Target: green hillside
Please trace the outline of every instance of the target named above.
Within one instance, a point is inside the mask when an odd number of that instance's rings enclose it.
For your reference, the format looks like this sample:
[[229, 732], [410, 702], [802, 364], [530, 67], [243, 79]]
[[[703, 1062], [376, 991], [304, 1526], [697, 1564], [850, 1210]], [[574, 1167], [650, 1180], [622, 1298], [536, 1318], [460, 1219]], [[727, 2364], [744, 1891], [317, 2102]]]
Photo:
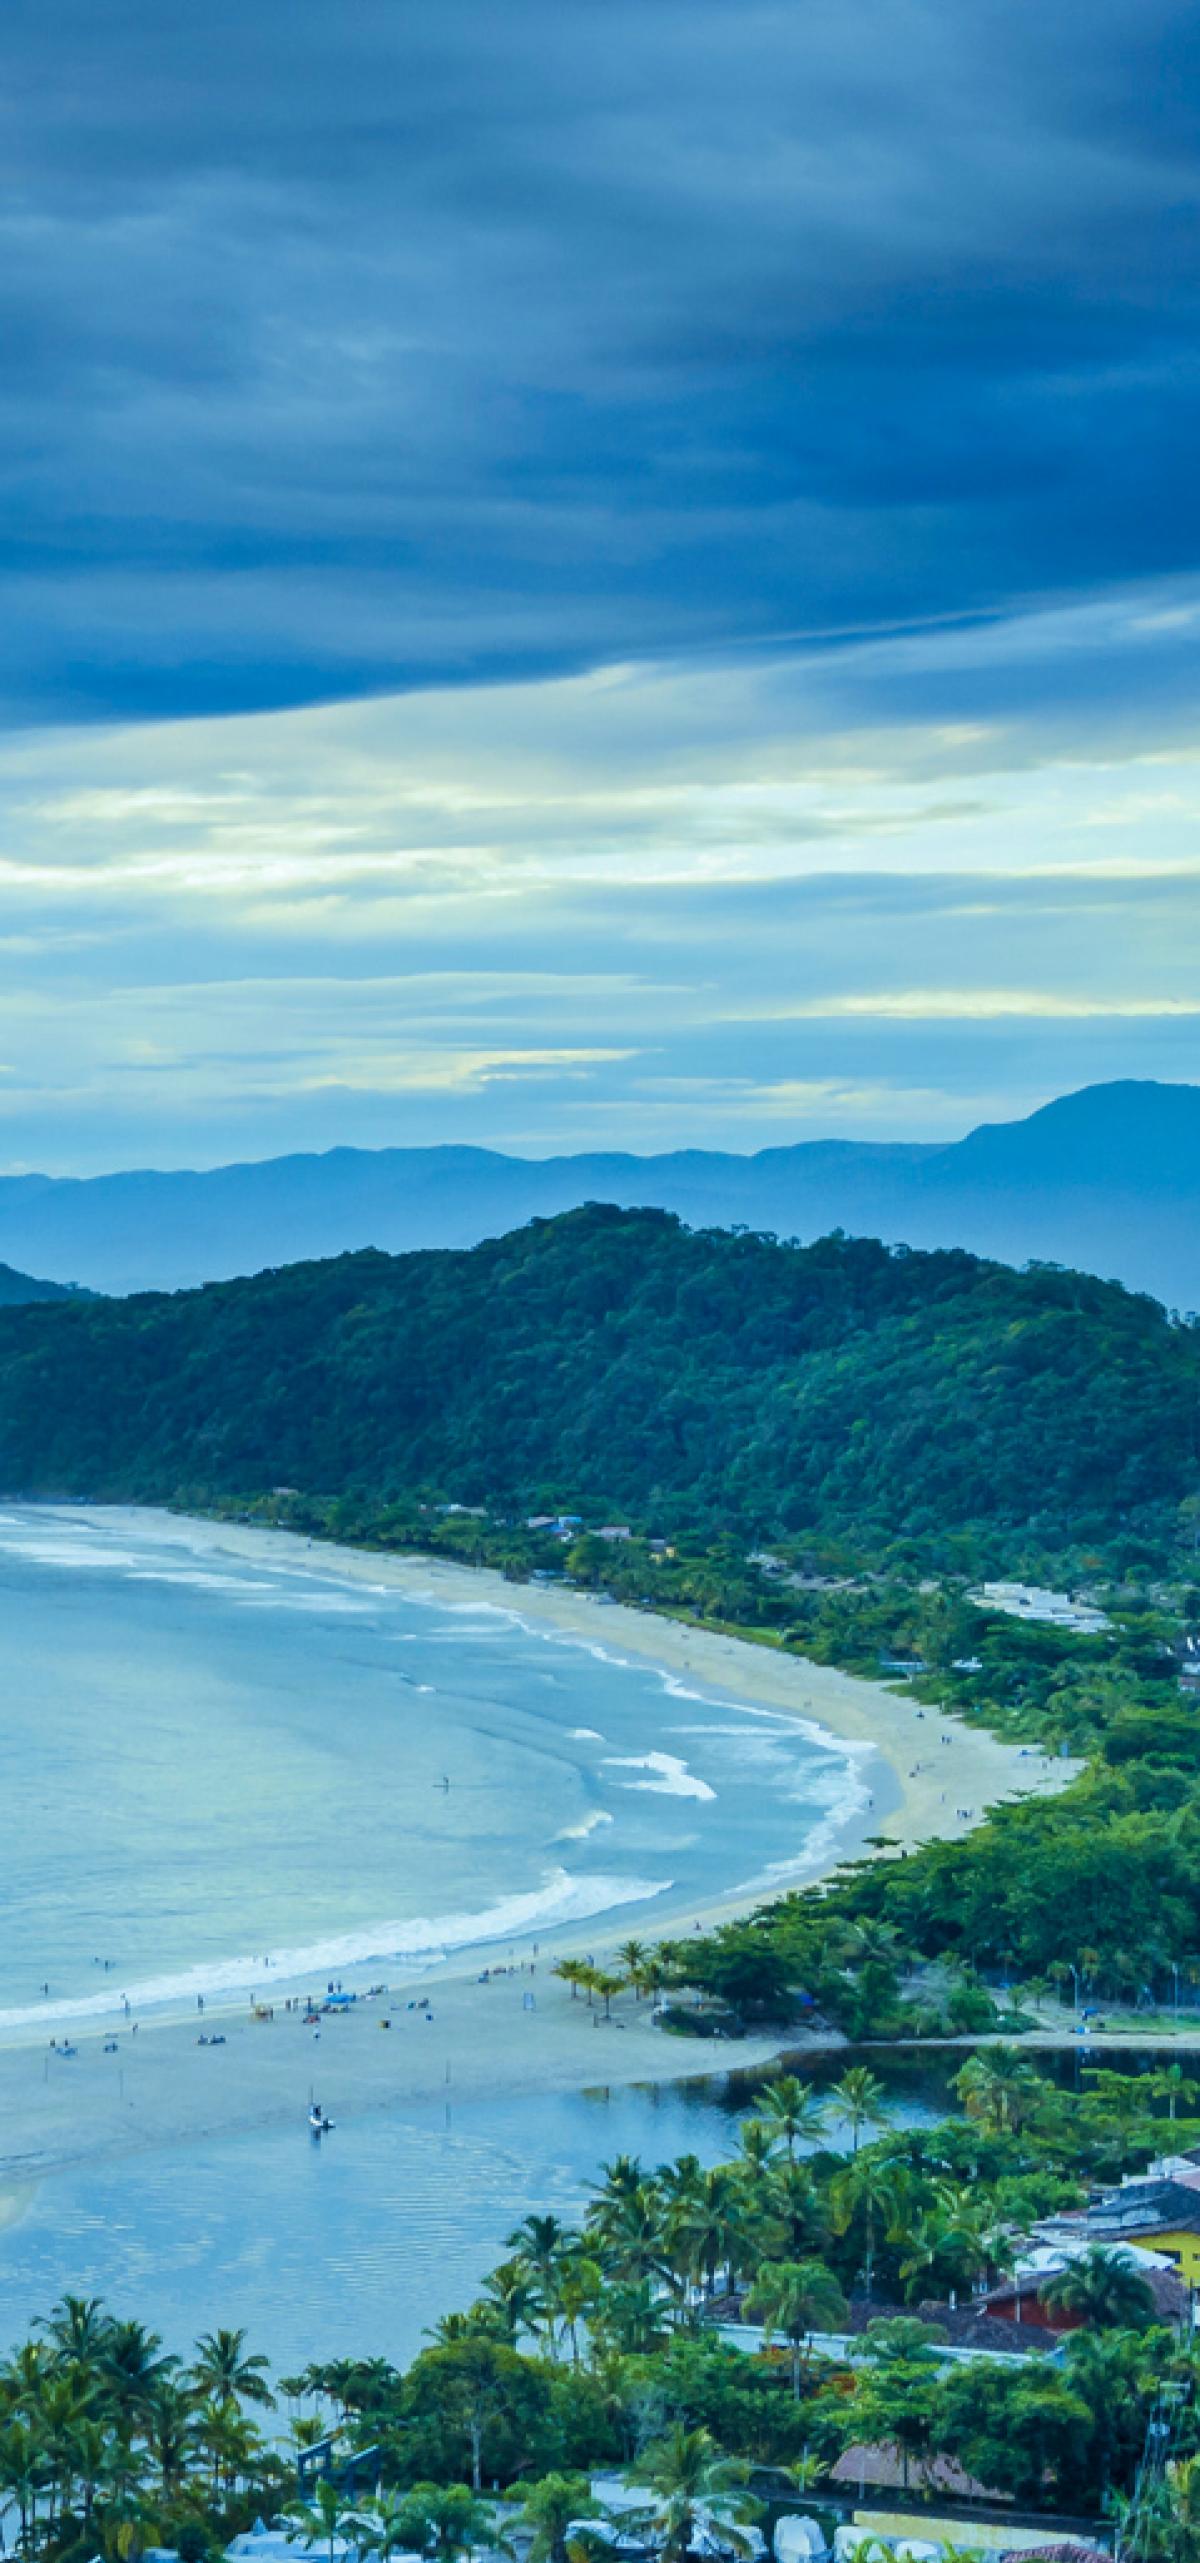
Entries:
[[5, 1263], [0, 1263], [0, 1308], [35, 1303], [50, 1303], [80, 1298], [91, 1299], [95, 1294], [79, 1289], [76, 1285], [59, 1283], [34, 1277]]
[[1048, 1267], [1019, 1272], [957, 1252], [911, 1253], [837, 1235], [802, 1249], [747, 1234], [687, 1231], [668, 1214], [591, 1206], [463, 1252], [359, 1253], [177, 1295], [0, 1310], [0, 1487], [11, 1493], [196, 1501], [260, 1494], [282, 1483], [306, 1493], [387, 1501], [415, 1494], [518, 1511], [563, 1504], [599, 1520], [613, 1511], [646, 1527], [751, 1537], [822, 1534], [869, 1545], [977, 1526], [995, 1538], [1030, 1523], [1044, 1546], [1103, 1542], [1135, 1523], [1168, 1537], [1195, 1485], [1200, 1335], [1117, 1285]]

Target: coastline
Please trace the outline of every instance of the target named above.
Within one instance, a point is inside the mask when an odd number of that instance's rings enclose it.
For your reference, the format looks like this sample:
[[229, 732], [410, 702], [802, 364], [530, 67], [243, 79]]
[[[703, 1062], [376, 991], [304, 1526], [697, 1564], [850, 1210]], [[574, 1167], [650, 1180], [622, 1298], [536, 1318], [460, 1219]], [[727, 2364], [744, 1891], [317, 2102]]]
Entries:
[[[0, 2102], [8, 2142], [0, 2147], [0, 2174], [7, 2185], [104, 2155], [302, 2119], [313, 2089], [334, 2119], [444, 2098], [691, 2079], [733, 2066], [754, 2069], [797, 2047], [836, 2048], [841, 2038], [775, 2033], [720, 2047], [666, 2035], [650, 2026], [649, 2005], [625, 1995], [606, 2022], [552, 1977], [553, 1956], [584, 1946], [601, 1954], [629, 1930], [615, 1917], [541, 1935], [535, 1961], [531, 1936], [497, 1948], [477, 1946], [340, 2018], [324, 2018], [317, 2036], [277, 1999], [273, 2020], [254, 2020], [244, 1991], [206, 2006], [225, 2043], [199, 2048], [196, 2017], [146, 2017], [113, 2039], [112, 2022], [89, 2020], [69, 2058], [48, 2048], [43, 2029], [0, 2045]], [[873, 1804], [826, 1828], [788, 1878], [748, 1880], [745, 1888], [670, 1920], [670, 1937], [753, 1909], [782, 1887], [826, 1875], [878, 1833], [895, 1853], [933, 1837], [959, 1837], [1002, 1797], [1065, 1786], [1077, 1766], [1044, 1760], [916, 1705], [902, 1694], [800, 1659], [564, 1588], [508, 1584], [496, 1571], [338, 1547], [281, 1531], [188, 1518], [188, 1530], [208, 1552], [250, 1560], [294, 1549], [298, 1567], [503, 1613], [548, 1636], [651, 1664], [666, 1677], [708, 1683], [751, 1705], [787, 1711], [860, 1755]]]

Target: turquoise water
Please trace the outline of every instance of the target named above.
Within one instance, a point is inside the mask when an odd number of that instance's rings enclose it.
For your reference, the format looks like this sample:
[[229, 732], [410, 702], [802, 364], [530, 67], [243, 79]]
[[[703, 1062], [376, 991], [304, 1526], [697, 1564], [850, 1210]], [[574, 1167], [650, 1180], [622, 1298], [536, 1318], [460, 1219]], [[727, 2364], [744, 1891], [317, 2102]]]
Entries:
[[657, 1931], [701, 1900], [811, 1872], [865, 1796], [871, 1758], [802, 1723], [625, 1660], [603, 1638], [574, 1643], [509, 1607], [406, 1594], [339, 1573], [327, 1553], [148, 1512], [9, 1507], [0, 1512], [0, 1783], [5, 1811], [3, 2032], [117, 2007], [127, 1995], [139, 2013], [256, 1986], [418, 1971], [455, 1951], [603, 1919]]
[[[703, 1899], [812, 1870], [877, 1780], [871, 1760], [784, 1716], [621, 1658], [598, 1610], [595, 1640], [572, 1644], [512, 1606], [451, 1608], [433, 1589], [414, 1597], [339, 1571], [325, 1553], [147, 1513], [8, 1505], [0, 1514], [0, 1780], [4, 1810], [2, 2032], [41, 2043], [65, 2017], [106, 2014], [130, 1997], [142, 2019], [259, 1984], [419, 1973], [495, 1938], [550, 1938], [591, 1918], [654, 1932]], [[183, 2345], [213, 2322], [244, 2323], [283, 2369], [340, 2348], [406, 2358], [439, 2312], [468, 2301], [522, 2214], [539, 2207], [577, 2213], [604, 2158], [624, 2149], [658, 2162], [687, 2147], [715, 2161], [731, 2142], [727, 2087], [704, 2083], [367, 2112], [324, 2147], [289, 2126], [140, 2150], [42, 2178], [0, 2236], [0, 2353], [66, 2289], [102, 2295]]]

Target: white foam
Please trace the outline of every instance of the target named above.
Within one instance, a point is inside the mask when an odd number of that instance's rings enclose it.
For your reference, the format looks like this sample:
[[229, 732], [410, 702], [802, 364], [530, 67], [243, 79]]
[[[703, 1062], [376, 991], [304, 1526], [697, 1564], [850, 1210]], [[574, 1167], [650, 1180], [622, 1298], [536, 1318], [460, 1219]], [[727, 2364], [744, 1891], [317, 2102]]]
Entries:
[[[812, 1804], [828, 1806], [829, 1812], [808, 1833], [802, 1850], [793, 1857], [766, 1865], [759, 1873], [726, 1891], [730, 1896], [765, 1895], [780, 1888], [801, 1884], [830, 1866], [841, 1836], [869, 1802], [864, 1758], [873, 1748], [858, 1746], [854, 1750], [862, 1759], [857, 1769], [848, 1751], [839, 1771], [814, 1775], [804, 1794]], [[790, 1794], [800, 1797], [799, 1789]]]
[[576, 1740], [589, 1740], [602, 1741], [606, 1740], [600, 1732], [589, 1727], [576, 1727], [570, 1730], [571, 1737]]
[[128, 2006], [134, 2014], [171, 2005], [193, 2006], [197, 1998], [327, 1977], [331, 1971], [387, 1961], [414, 1965], [469, 1946], [513, 1939], [564, 1924], [586, 1921], [617, 1907], [648, 1900], [668, 1891], [673, 1882], [607, 1874], [577, 1878], [561, 1866], [551, 1871], [540, 1888], [518, 1893], [476, 1912], [387, 1920], [301, 1946], [279, 1948], [269, 1953], [269, 1963], [260, 1952], [206, 1963], [174, 1973], [107, 1987], [95, 1995], [0, 2011], [0, 2030], [59, 2020], [112, 2016]]
[[606, 1757], [605, 1768], [646, 1771], [654, 1775], [648, 1779], [620, 1783], [627, 1789], [711, 1802], [717, 1797], [714, 1788], [690, 1771], [686, 1762], [677, 1757], [655, 1751], [644, 1756]]
[[607, 1811], [593, 1810], [578, 1823], [564, 1828], [554, 1839], [561, 1842], [586, 1840], [598, 1828], [612, 1823], [615, 1819]]

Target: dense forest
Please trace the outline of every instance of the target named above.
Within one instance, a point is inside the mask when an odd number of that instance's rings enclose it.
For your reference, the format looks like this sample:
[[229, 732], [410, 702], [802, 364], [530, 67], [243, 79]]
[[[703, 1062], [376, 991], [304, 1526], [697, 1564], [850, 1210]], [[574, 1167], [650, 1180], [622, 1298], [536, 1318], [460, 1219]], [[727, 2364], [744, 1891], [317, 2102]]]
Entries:
[[748, 1233], [690, 1232], [667, 1213], [590, 1205], [464, 1252], [360, 1253], [174, 1295], [0, 1310], [0, 1484], [10, 1493], [203, 1502], [262, 1495], [278, 1485], [380, 1507], [415, 1496], [521, 1513], [569, 1505], [596, 1523], [615, 1516], [661, 1534], [848, 1541], [862, 1556], [899, 1539], [999, 1556], [1032, 1535], [1046, 1551], [1106, 1546], [1124, 1532], [1169, 1551], [1196, 1483], [1200, 1335], [1149, 1300], [1088, 1276], [1044, 1266], [1018, 1271], [959, 1252], [916, 1253], [835, 1235], [803, 1249]]

